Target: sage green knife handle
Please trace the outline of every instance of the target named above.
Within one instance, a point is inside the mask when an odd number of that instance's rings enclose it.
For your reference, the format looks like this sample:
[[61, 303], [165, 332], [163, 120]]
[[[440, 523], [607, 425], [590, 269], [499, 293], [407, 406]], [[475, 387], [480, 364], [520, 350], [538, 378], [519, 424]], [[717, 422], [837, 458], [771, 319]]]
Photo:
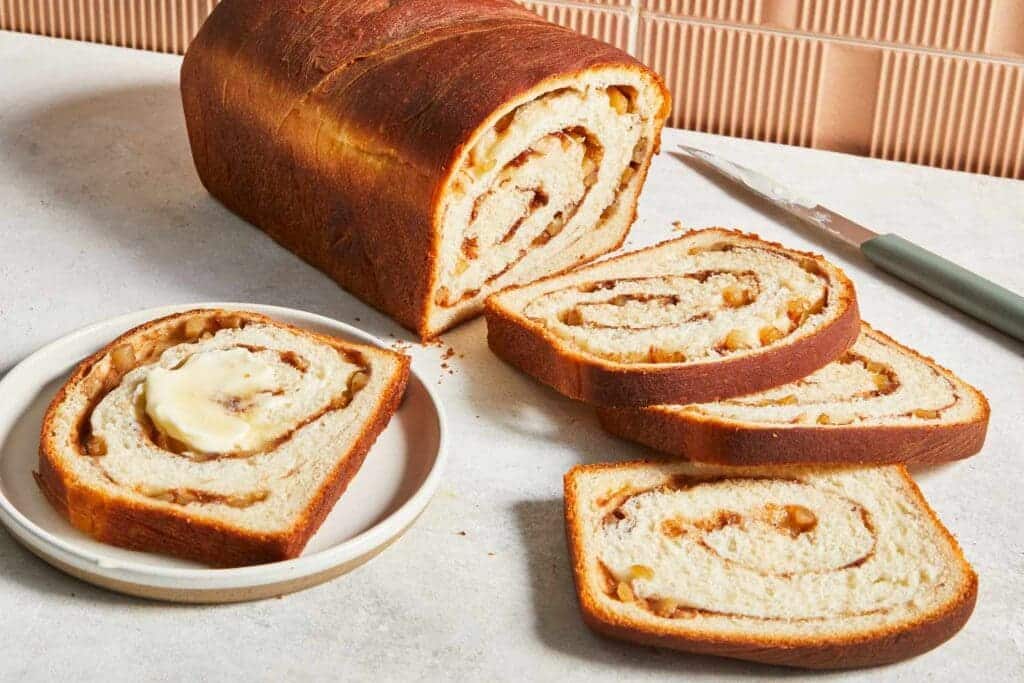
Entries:
[[1024, 298], [996, 284], [894, 234], [884, 234], [861, 243], [861, 251], [873, 264], [964, 312], [1024, 342]]

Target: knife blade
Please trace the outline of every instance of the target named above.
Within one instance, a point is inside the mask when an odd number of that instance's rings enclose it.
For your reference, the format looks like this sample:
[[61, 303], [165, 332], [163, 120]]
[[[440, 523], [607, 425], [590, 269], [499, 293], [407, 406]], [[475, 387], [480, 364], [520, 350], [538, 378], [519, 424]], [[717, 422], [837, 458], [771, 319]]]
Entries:
[[829, 209], [820, 205], [815, 201], [804, 197], [760, 173], [700, 149], [679, 144], [679, 148], [687, 158], [693, 159], [751, 192], [809, 224], [822, 230], [849, 245], [858, 248], [865, 242], [879, 235], [876, 233]]
[[806, 198], [760, 173], [700, 149], [679, 144], [680, 153], [670, 152], [676, 158], [693, 160], [776, 206], [804, 222], [859, 250], [874, 265], [958, 309], [1019, 340], [1024, 342], [1024, 298], [1019, 295], [895, 234], [879, 234], [826, 207], [811, 199]]

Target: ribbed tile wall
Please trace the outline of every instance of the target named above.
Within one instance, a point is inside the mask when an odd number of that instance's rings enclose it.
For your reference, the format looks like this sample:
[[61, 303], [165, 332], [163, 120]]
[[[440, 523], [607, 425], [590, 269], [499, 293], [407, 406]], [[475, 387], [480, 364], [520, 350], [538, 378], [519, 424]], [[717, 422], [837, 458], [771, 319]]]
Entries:
[[[589, 36], [594, 37], [628, 51], [634, 49], [632, 42], [633, 31], [630, 12], [626, 8], [606, 9], [579, 4], [521, 1], [520, 3], [552, 22], [565, 26]], [[593, 4], [610, 5], [628, 5], [631, 0], [606, 0]]]
[[640, 8], [652, 14], [707, 20], [726, 23], [861, 40], [903, 46], [969, 53], [1024, 57], [1024, 1], [1020, 0], [638, 0]]
[[[520, 2], [548, 19], [627, 50], [660, 72], [675, 95], [671, 125], [717, 133], [814, 147], [1009, 177], [1024, 178], [1024, 0], [545, 0]], [[218, 0], [0, 0], [0, 28], [169, 52], [181, 53]]]
[[764, 3], [772, 0], [641, 0], [638, 6], [650, 13], [734, 23], [755, 24], [761, 23]]
[[812, 40], [770, 33], [737, 30], [670, 20], [645, 18], [641, 24], [641, 59], [663, 75], [676, 101], [672, 123], [678, 127], [799, 145], [811, 145], [822, 64], [823, 46]]
[[968, 52], [983, 52], [985, 48], [985, 35], [992, 3], [988, 0], [878, 0], [856, 3], [845, 0], [803, 0], [796, 3], [794, 28], [803, 31], [918, 46]]
[[883, 55], [875, 119], [871, 134], [871, 156], [1009, 177], [1024, 178], [1024, 69], [1001, 63], [958, 59], [936, 54], [889, 51]]
[[216, 4], [218, 0], [0, 0], [0, 28], [11, 29], [20, 31], [165, 52], [182, 53], [202, 23]]

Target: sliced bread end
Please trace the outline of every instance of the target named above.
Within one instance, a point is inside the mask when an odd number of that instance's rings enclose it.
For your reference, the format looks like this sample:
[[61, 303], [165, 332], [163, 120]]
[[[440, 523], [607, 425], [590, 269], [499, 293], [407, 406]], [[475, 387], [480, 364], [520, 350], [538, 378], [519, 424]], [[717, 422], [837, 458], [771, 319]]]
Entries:
[[[969, 618], [976, 600], [977, 578], [957, 544], [928, 505], [904, 468], [720, 468], [678, 464], [636, 462], [575, 467], [565, 477], [565, 506], [568, 542], [583, 619], [597, 633], [633, 642], [685, 651], [803, 668], [832, 669], [881, 665], [924, 653], [952, 637]], [[902, 548], [912, 555], [902, 559], [893, 548]]]

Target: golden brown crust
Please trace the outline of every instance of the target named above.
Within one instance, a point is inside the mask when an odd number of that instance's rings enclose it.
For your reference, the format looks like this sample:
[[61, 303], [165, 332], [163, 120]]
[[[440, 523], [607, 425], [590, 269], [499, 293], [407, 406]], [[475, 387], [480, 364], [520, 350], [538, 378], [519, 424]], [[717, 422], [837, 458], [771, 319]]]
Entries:
[[939, 520], [904, 467], [900, 466], [900, 474], [916, 502], [926, 513], [954, 550], [966, 578], [956, 596], [940, 609], [907, 623], [880, 628], [849, 636], [830, 638], [826, 636], [799, 639], [783, 637], [728, 636], [682, 628], [676, 624], [662, 627], [634, 620], [606, 609], [591, 590], [585, 577], [589, 570], [583, 550], [583, 529], [578, 521], [580, 501], [576, 487], [577, 475], [581, 472], [631, 468], [656, 463], [638, 462], [575, 466], [564, 477], [567, 539], [575, 583], [584, 622], [598, 634], [645, 645], [668, 648], [691, 653], [712, 655], [778, 665], [812, 669], [843, 669], [876, 666], [903, 660], [931, 650], [955, 635], [969, 619], [976, 603], [978, 579], [955, 539]]
[[789, 427], [753, 424], [704, 414], [669, 411], [661, 407], [641, 408], [597, 408], [601, 426], [612, 434], [641, 443], [663, 452], [690, 460], [715, 464], [741, 466], [806, 463], [931, 465], [966, 458], [978, 452], [984, 443], [990, 412], [988, 401], [980, 391], [964, 382], [938, 363], [865, 324], [872, 334], [923, 362], [972, 393], [980, 406], [979, 412], [966, 422], [950, 424], [923, 424], [886, 426], [820, 425]]
[[75, 527], [99, 541], [135, 550], [167, 554], [215, 566], [228, 567], [272, 562], [296, 557], [322, 522], [360, 467], [369, 449], [398, 407], [408, 381], [410, 362], [407, 356], [383, 349], [373, 350], [394, 356], [399, 364], [371, 417], [363, 424], [360, 436], [348, 453], [339, 456], [338, 464], [291, 529], [278, 534], [263, 534], [215, 520], [190, 515], [186, 507], [141, 500], [98, 490], [82, 482], [64, 466], [59, 444], [53, 438], [56, 411], [70, 391], [85, 379], [95, 365], [104, 361], [115, 348], [128, 343], [140, 349], [156, 336], [168, 333], [190, 317], [223, 315], [240, 316], [246, 320], [270, 324], [308, 336], [341, 349], [360, 349], [360, 345], [347, 343], [251, 312], [197, 309], [154, 320], [127, 331], [78, 365], [52, 401], [43, 420], [40, 439], [39, 468], [34, 477], [47, 499]]
[[[834, 321], [795, 343], [781, 345], [768, 351], [710, 363], [649, 365], [634, 366], [615, 363], [581, 353], [569, 348], [539, 325], [530, 323], [496, 303], [499, 293], [488, 298], [485, 307], [489, 346], [496, 355], [568, 397], [605, 407], [633, 407], [672, 403], [681, 404], [707, 402], [768, 389], [802, 378], [834, 360], [851, 347], [859, 334], [859, 313], [852, 283], [840, 271], [843, 289], [839, 292], [841, 311]], [[819, 259], [819, 255], [789, 249], [775, 243], [762, 240], [768, 246]], [[715, 229], [733, 236], [760, 240], [759, 236], [721, 228]], [[659, 249], [665, 242], [624, 255], [628, 256]], [[676, 239], [684, 239], [698, 231], [691, 231]], [[624, 256], [620, 256], [601, 263], [608, 263]]]
[[535, 94], [547, 79], [611, 66], [641, 72], [665, 92], [664, 123], [669, 99], [659, 78], [622, 51], [550, 23], [507, 0], [407, 0], [399, 4], [369, 0], [323, 3], [313, 8], [300, 0], [223, 0], [207, 20], [187, 52], [181, 71], [182, 98], [194, 161], [204, 186], [222, 203], [357, 295], [426, 339], [443, 331], [428, 327], [427, 313], [440, 240], [439, 210], [444, 202], [443, 188], [467, 145], [504, 105]]

